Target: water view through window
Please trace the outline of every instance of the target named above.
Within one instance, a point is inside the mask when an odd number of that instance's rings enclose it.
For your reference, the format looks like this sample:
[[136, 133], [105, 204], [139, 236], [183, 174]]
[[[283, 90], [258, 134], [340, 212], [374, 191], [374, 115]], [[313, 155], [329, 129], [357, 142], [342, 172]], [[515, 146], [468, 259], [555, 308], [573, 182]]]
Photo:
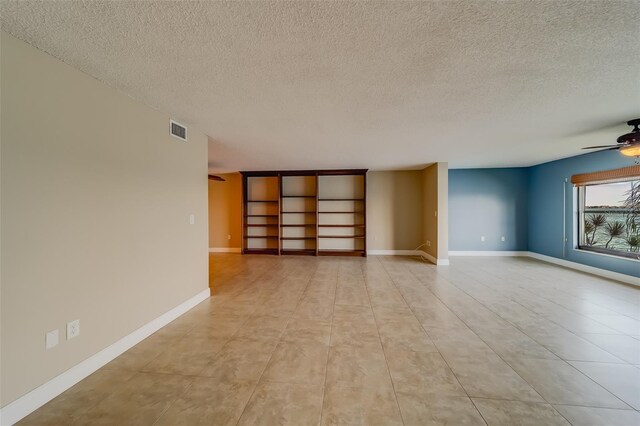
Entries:
[[640, 251], [640, 179], [621, 182], [607, 183], [587, 186], [580, 188], [582, 192], [580, 214], [580, 248], [593, 249], [611, 254], [632, 255]]

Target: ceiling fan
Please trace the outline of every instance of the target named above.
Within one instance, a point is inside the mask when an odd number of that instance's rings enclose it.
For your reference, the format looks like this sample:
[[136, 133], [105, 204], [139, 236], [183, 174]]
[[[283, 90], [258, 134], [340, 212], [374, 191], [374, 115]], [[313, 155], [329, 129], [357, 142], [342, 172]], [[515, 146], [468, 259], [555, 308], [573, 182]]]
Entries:
[[619, 150], [620, 154], [631, 157], [640, 157], [640, 118], [628, 121], [627, 124], [634, 127], [632, 131], [617, 138], [617, 145], [609, 145], [585, 147], [581, 149], [595, 149], [608, 148], [605, 150]]
[[215, 175], [208, 175], [208, 179], [214, 181], [220, 181], [224, 182], [225, 180], [225, 179], [219, 176]]

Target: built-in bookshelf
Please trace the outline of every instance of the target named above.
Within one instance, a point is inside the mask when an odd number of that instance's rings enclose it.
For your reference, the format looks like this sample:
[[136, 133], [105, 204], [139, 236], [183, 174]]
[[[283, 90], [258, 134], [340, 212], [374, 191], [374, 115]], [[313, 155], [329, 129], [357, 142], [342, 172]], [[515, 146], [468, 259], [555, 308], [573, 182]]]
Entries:
[[243, 172], [243, 253], [250, 254], [315, 255], [347, 255], [366, 256], [366, 170], [351, 170], [276, 171], [264, 172]]

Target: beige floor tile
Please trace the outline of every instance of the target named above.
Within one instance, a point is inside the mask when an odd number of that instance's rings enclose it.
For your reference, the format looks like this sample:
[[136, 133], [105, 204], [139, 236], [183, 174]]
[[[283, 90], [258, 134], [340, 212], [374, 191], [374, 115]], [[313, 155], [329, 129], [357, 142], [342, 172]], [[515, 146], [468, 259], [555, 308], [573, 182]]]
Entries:
[[464, 356], [487, 355], [495, 355], [495, 352], [481, 339], [472, 331], [468, 328], [448, 329], [426, 327], [427, 334], [440, 352], [445, 356]]
[[136, 374], [133, 370], [115, 370], [101, 369], [86, 378], [45, 405], [40, 409], [23, 419], [19, 425], [42, 425], [55, 426], [69, 424], [91, 409], [101, 401], [113, 393], [118, 391], [124, 383]]
[[372, 348], [377, 350], [381, 348], [381, 342], [377, 327], [373, 324], [368, 322], [364, 323], [352, 321], [348, 321], [338, 318], [334, 318], [331, 334], [331, 346], [340, 346], [344, 345], [358, 347]]
[[276, 346], [275, 341], [268, 341], [243, 338], [234, 338], [227, 343], [216, 356], [200, 373], [201, 376], [210, 377], [215, 379], [222, 383], [231, 383], [252, 381], [257, 383], [267, 364]]
[[520, 331], [513, 327], [494, 329], [477, 329], [475, 332], [489, 347], [504, 359], [519, 358], [531, 358], [558, 359], [558, 357], [541, 345]]
[[536, 330], [527, 329], [524, 333], [528, 335], [533, 339], [564, 360], [569, 360], [616, 363], [623, 363], [623, 361], [615, 356], [582, 338], [566, 330], [558, 331], [549, 331], [543, 328], [536, 328]]
[[239, 421], [238, 425], [255, 425], [259, 424], [270, 425], [290, 425], [295, 426], [316, 425], [320, 422], [322, 406], [322, 387], [290, 383], [280, 383], [261, 381], [255, 390]]
[[413, 394], [397, 393], [398, 402], [400, 406], [404, 424], [410, 426], [446, 426], [450, 425], [461, 426], [485, 426], [486, 424], [469, 398], [465, 397], [437, 397], [437, 396], [426, 398], [417, 396]]
[[640, 364], [640, 341], [631, 336], [621, 335], [595, 334], [581, 334], [580, 336], [604, 350], [625, 361], [632, 364]]
[[523, 426], [571, 426], [550, 404], [516, 401], [512, 401], [485, 399], [473, 398], [474, 403], [489, 426], [510, 426], [514, 425]]
[[325, 387], [322, 417], [322, 425], [403, 425], [402, 420], [393, 388], [388, 387], [376, 388], [368, 387], [346, 388], [334, 386]]
[[422, 327], [414, 317], [406, 319], [389, 318], [385, 319], [377, 319], [378, 330], [384, 349], [407, 350], [425, 352], [437, 352], [435, 345], [431, 341]]
[[631, 365], [577, 362], [569, 362], [581, 372], [615, 395], [636, 410], [640, 410], [640, 370]]
[[472, 356], [450, 356], [444, 355], [446, 361], [469, 396], [537, 402], [544, 402], [540, 395], [508, 365], [496, 355], [483, 355], [479, 354]]
[[640, 334], [640, 321], [629, 317], [624, 315], [589, 315], [589, 319], [590, 318], [611, 328], [619, 332], [626, 334], [632, 335], [636, 335]]
[[217, 354], [227, 342], [227, 338], [196, 338], [188, 335], [172, 345], [168, 345], [168, 347], [142, 369], [142, 371], [170, 374], [193, 375], [197, 375], [214, 359]]
[[120, 387], [117, 392], [113, 393], [77, 419], [74, 424], [83, 425], [92, 425], [153, 424], [175, 399], [187, 389], [193, 378], [183, 376], [149, 373], [138, 373]]
[[554, 406], [573, 426], [627, 426], [640, 425], [640, 413], [633, 410], [627, 410], [587, 407], [577, 406], [556, 405]]
[[445, 361], [439, 353], [430, 353], [406, 351], [390, 350], [385, 352], [394, 387], [398, 392], [409, 393], [419, 396], [466, 396], [466, 393]]
[[169, 408], [158, 420], [154, 425], [161, 426], [177, 426], [182, 425], [186, 426], [199, 425], [235, 425], [239, 418], [257, 383], [253, 382], [220, 383], [217, 379], [197, 377], [185, 392], [177, 398]]
[[602, 387], [578, 371], [566, 362], [559, 360], [525, 359], [509, 360], [510, 365], [535, 389], [550, 403], [555, 404], [592, 406], [606, 408], [629, 408], [624, 403]]
[[293, 313], [293, 318], [329, 322], [332, 320], [334, 306], [332, 300], [331, 303], [316, 302], [301, 302]]
[[280, 342], [276, 348], [263, 375], [263, 380], [275, 382], [280, 382], [322, 385], [324, 383], [329, 347], [327, 344], [313, 342], [301, 343], [296, 343]]
[[327, 386], [355, 387], [374, 386], [372, 387], [391, 386], [391, 381], [384, 354], [381, 348], [376, 350], [369, 348], [361, 348], [349, 346], [331, 346], [329, 353], [329, 357], [327, 366], [326, 381]]
[[328, 345], [330, 343], [331, 329], [331, 321], [317, 321], [295, 318], [294, 316], [289, 322], [285, 331], [281, 337], [281, 341], [284, 341], [292, 343], [305, 343], [314, 342]]
[[352, 285], [348, 285], [338, 284], [336, 291], [336, 295], [335, 304], [355, 305], [368, 306], [370, 305], [369, 297], [364, 283]]
[[147, 339], [128, 350], [106, 365], [102, 368], [109, 369], [126, 369], [128, 370], [139, 371], [165, 350], [168, 344], [165, 340], [161, 343], [149, 341]]
[[267, 340], [278, 340], [286, 327], [291, 317], [284, 316], [266, 315], [257, 315], [248, 319], [237, 332], [233, 337]]

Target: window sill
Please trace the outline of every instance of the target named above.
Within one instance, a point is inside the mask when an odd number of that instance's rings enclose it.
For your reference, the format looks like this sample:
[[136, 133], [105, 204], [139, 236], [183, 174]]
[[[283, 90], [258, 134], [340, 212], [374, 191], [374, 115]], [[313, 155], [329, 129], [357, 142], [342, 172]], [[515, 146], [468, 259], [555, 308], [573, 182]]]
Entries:
[[[573, 248], [573, 252], [586, 253], [592, 255], [605, 257], [612, 258], [620, 260], [635, 262], [640, 263], [640, 259], [636, 259], [629, 257], [619, 256], [611, 254], [596, 252], [597, 251], [586, 250], [578, 248]], [[637, 255], [640, 256], [640, 253]]]

